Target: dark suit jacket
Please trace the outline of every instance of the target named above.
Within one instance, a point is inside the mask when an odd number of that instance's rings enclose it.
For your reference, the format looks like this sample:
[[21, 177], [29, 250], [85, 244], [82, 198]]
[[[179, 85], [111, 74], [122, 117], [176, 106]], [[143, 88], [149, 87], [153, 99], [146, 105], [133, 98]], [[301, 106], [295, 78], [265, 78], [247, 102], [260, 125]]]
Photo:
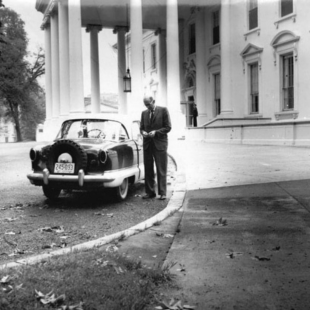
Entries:
[[143, 138], [143, 146], [146, 150], [150, 144], [153, 140], [157, 150], [167, 150], [168, 144], [168, 138], [167, 134], [171, 129], [171, 122], [169, 113], [167, 108], [158, 106], [156, 106], [154, 114], [153, 122], [151, 124], [150, 116], [150, 112], [148, 109], [142, 112], [141, 116], [140, 131], [145, 131], [148, 133], [154, 130], [156, 131], [154, 138], [148, 137]]

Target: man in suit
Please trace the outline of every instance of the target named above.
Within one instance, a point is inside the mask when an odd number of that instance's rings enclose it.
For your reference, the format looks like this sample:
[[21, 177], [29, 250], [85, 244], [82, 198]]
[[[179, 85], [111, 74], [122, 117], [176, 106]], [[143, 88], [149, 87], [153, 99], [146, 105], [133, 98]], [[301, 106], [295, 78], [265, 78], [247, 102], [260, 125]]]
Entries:
[[150, 199], [156, 197], [155, 186], [154, 161], [156, 165], [158, 190], [159, 199], [164, 200], [166, 199], [167, 184], [167, 172], [168, 158], [167, 154], [168, 142], [168, 137], [167, 133], [171, 131], [171, 122], [169, 113], [167, 108], [158, 106], [156, 106], [152, 96], [144, 96], [144, 104], [147, 109], [142, 112], [141, 116], [140, 131], [143, 137], [144, 162], [145, 168], [145, 188], [146, 194], [141, 198], [146, 199]]

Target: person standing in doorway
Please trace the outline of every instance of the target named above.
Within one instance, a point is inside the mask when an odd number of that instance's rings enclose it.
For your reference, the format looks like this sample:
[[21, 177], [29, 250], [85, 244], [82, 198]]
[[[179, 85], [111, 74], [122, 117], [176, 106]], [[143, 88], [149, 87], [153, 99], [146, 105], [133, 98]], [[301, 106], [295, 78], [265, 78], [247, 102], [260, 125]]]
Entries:
[[197, 127], [197, 122], [198, 112], [197, 105], [195, 104], [193, 104], [193, 113], [192, 111], [193, 115], [193, 127]]
[[145, 106], [147, 109], [142, 112], [141, 116], [140, 131], [143, 137], [144, 167], [145, 165], [145, 190], [146, 194], [141, 198], [146, 199], [150, 199], [156, 197], [155, 184], [154, 161], [156, 166], [158, 190], [159, 199], [164, 200], [166, 199], [167, 191], [167, 175], [168, 157], [167, 153], [168, 145], [168, 134], [171, 129], [171, 122], [169, 112], [166, 107], [156, 106], [152, 96], [145, 96], [143, 101]]

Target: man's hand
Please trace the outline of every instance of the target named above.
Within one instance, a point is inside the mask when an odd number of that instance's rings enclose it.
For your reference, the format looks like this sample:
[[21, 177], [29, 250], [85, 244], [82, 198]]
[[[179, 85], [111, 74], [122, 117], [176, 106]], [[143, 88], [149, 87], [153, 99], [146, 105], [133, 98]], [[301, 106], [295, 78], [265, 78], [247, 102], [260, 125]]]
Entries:
[[153, 138], [155, 135], [156, 131], [155, 130], [150, 132], [149, 133], [148, 135]]
[[150, 135], [145, 131], [143, 131], [141, 132], [143, 137], [148, 137]]

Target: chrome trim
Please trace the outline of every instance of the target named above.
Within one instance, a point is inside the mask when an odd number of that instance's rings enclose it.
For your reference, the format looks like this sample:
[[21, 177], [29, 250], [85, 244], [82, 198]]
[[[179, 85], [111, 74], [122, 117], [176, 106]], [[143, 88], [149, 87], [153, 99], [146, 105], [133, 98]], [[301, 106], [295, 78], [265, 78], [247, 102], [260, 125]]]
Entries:
[[95, 174], [91, 174], [85, 175], [85, 173], [82, 169], [78, 171], [78, 175], [70, 175], [54, 174], [50, 174], [47, 168], [43, 169], [43, 173], [36, 173], [38, 172], [28, 174], [27, 177], [32, 184], [35, 181], [43, 181], [44, 185], [47, 185], [51, 182], [74, 182], [78, 183], [82, 187], [86, 183], [103, 183], [103, 187], [116, 187], [122, 184], [123, 180], [130, 177], [135, 176], [135, 182], [139, 181], [143, 175], [140, 170], [138, 166], [133, 167], [119, 170], [107, 171], [101, 175]]
[[46, 167], [43, 171], [43, 181], [45, 185], [48, 185], [49, 181], [49, 176], [50, 174], [47, 168]]
[[78, 178], [79, 186], [80, 186], [82, 187], [84, 183], [85, 174], [83, 170], [81, 168], [78, 173]]

